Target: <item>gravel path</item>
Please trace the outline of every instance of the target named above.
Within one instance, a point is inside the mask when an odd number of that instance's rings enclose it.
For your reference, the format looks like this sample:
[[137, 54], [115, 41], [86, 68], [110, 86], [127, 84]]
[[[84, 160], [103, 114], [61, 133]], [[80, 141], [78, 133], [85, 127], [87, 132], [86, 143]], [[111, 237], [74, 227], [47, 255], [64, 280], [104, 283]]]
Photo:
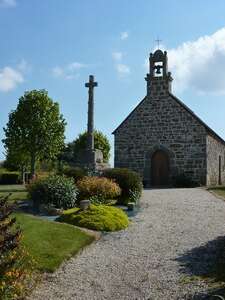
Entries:
[[162, 189], [160, 190], [146, 190], [143, 194], [141, 211], [132, 219], [132, 223], [127, 230], [115, 233], [103, 235], [101, 239], [87, 248], [78, 256], [72, 259], [65, 264], [54, 274], [48, 277], [33, 293], [29, 299], [42, 300], [52, 300], [63, 299], [68, 300], [77, 299], [81, 300], [122, 299], [154, 300], [163, 299], [206, 299], [202, 296], [207, 289], [207, 283], [196, 280], [188, 280], [189, 276], [204, 274], [209, 266], [213, 262], [218, 244], [224, 238], [217, 238], [225, 234], [225, 202], [206, 191], [201, 189]]

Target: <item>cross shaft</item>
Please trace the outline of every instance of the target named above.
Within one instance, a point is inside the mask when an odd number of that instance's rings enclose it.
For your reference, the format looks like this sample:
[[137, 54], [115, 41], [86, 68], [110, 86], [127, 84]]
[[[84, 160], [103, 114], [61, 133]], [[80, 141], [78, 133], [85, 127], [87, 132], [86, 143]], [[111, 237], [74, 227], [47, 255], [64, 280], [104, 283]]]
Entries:
[[98, 87], [98, 83], [94, 81], [94, 77], [95, 76], [91, 75], [89, 77], [89, 82], [85, 83], [85, 87], [89, 88], [88, 89], [88, 96], [89, 94], [88, 101], [88, 115], [87, 134], [87, 150], [91, 151], [94, 150], [94, 87]]

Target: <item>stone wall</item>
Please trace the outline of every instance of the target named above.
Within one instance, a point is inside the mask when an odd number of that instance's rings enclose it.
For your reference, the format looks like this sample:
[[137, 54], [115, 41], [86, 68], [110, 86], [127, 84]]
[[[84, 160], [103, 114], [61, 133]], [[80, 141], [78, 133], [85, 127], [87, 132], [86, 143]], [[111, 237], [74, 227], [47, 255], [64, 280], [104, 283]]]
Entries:
[[[225, 145], [210, 135], [208, 135], [207, 138], [207, 185], [212, 185], [225, 184]], [[221, 180], [219, 180], [219, 155], [221, 158]]]
[[158, 149], [164, 149], [168, 154], [170, 161], [170, 178], [171, 182], [177, 174], [184, 173], [199, 183], [206, 184], [206, 129], [197, 119], [175, 100], [174, 96], [169, 93], [168, 80], [161, 78], [156, 78], [148, 82], [147, 95], [144, 99], [120, 126], [115, 132], [115, 167], [126, 167], [138, 172], [140, 174], [147, 185], [151, 184], [151, 155]]

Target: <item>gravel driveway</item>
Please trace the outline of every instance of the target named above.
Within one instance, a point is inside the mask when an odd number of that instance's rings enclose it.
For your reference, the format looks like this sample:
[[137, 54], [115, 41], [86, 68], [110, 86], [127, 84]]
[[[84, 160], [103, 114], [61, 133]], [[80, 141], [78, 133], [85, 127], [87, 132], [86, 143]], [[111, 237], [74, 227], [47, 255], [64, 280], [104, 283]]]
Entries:
[[198, 189], [175, 189], [145, 190], [142, 199], [142, 207], [139, 213], [132, 219], [132, 223], [127, 230], [115, 233], [103, 235], [101, 239], [85, 249], [80, 255], [70, 260], [65, 264], [54, 274], [48, 277], [34, 292], [29, 299], [39, 300], [76, 299], [82, 300], [121, 299], [155, 300], [160, 299], [205, 299], [205, 293], [208, 288], [207, 284], [196, 279], [196, 275], [202, 275], [213, 262], [218, 244], [225, 239], [221, 236], [225, 235], [225, 202], [217, 198], [205, 190]]

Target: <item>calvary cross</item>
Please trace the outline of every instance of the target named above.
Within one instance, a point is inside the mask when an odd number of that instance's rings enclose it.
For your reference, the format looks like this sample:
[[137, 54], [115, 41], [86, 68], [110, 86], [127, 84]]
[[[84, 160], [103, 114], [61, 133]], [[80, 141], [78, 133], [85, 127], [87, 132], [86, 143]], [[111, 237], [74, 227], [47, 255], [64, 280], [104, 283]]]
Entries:
[[94, 87], [98, 87], [98, 83], [94, 81], [94, 77], [95, 76], [91, 75], [89, 77], [89, 82], [87, 83], [85, 83], [85, 88], [86, 86], [89, 90], [88, 91], [89, 96], [88, 103], [88, 116], [87, 133], [88, 133], [87, 140], [87, 150], [91, 151], [94, 150]]

